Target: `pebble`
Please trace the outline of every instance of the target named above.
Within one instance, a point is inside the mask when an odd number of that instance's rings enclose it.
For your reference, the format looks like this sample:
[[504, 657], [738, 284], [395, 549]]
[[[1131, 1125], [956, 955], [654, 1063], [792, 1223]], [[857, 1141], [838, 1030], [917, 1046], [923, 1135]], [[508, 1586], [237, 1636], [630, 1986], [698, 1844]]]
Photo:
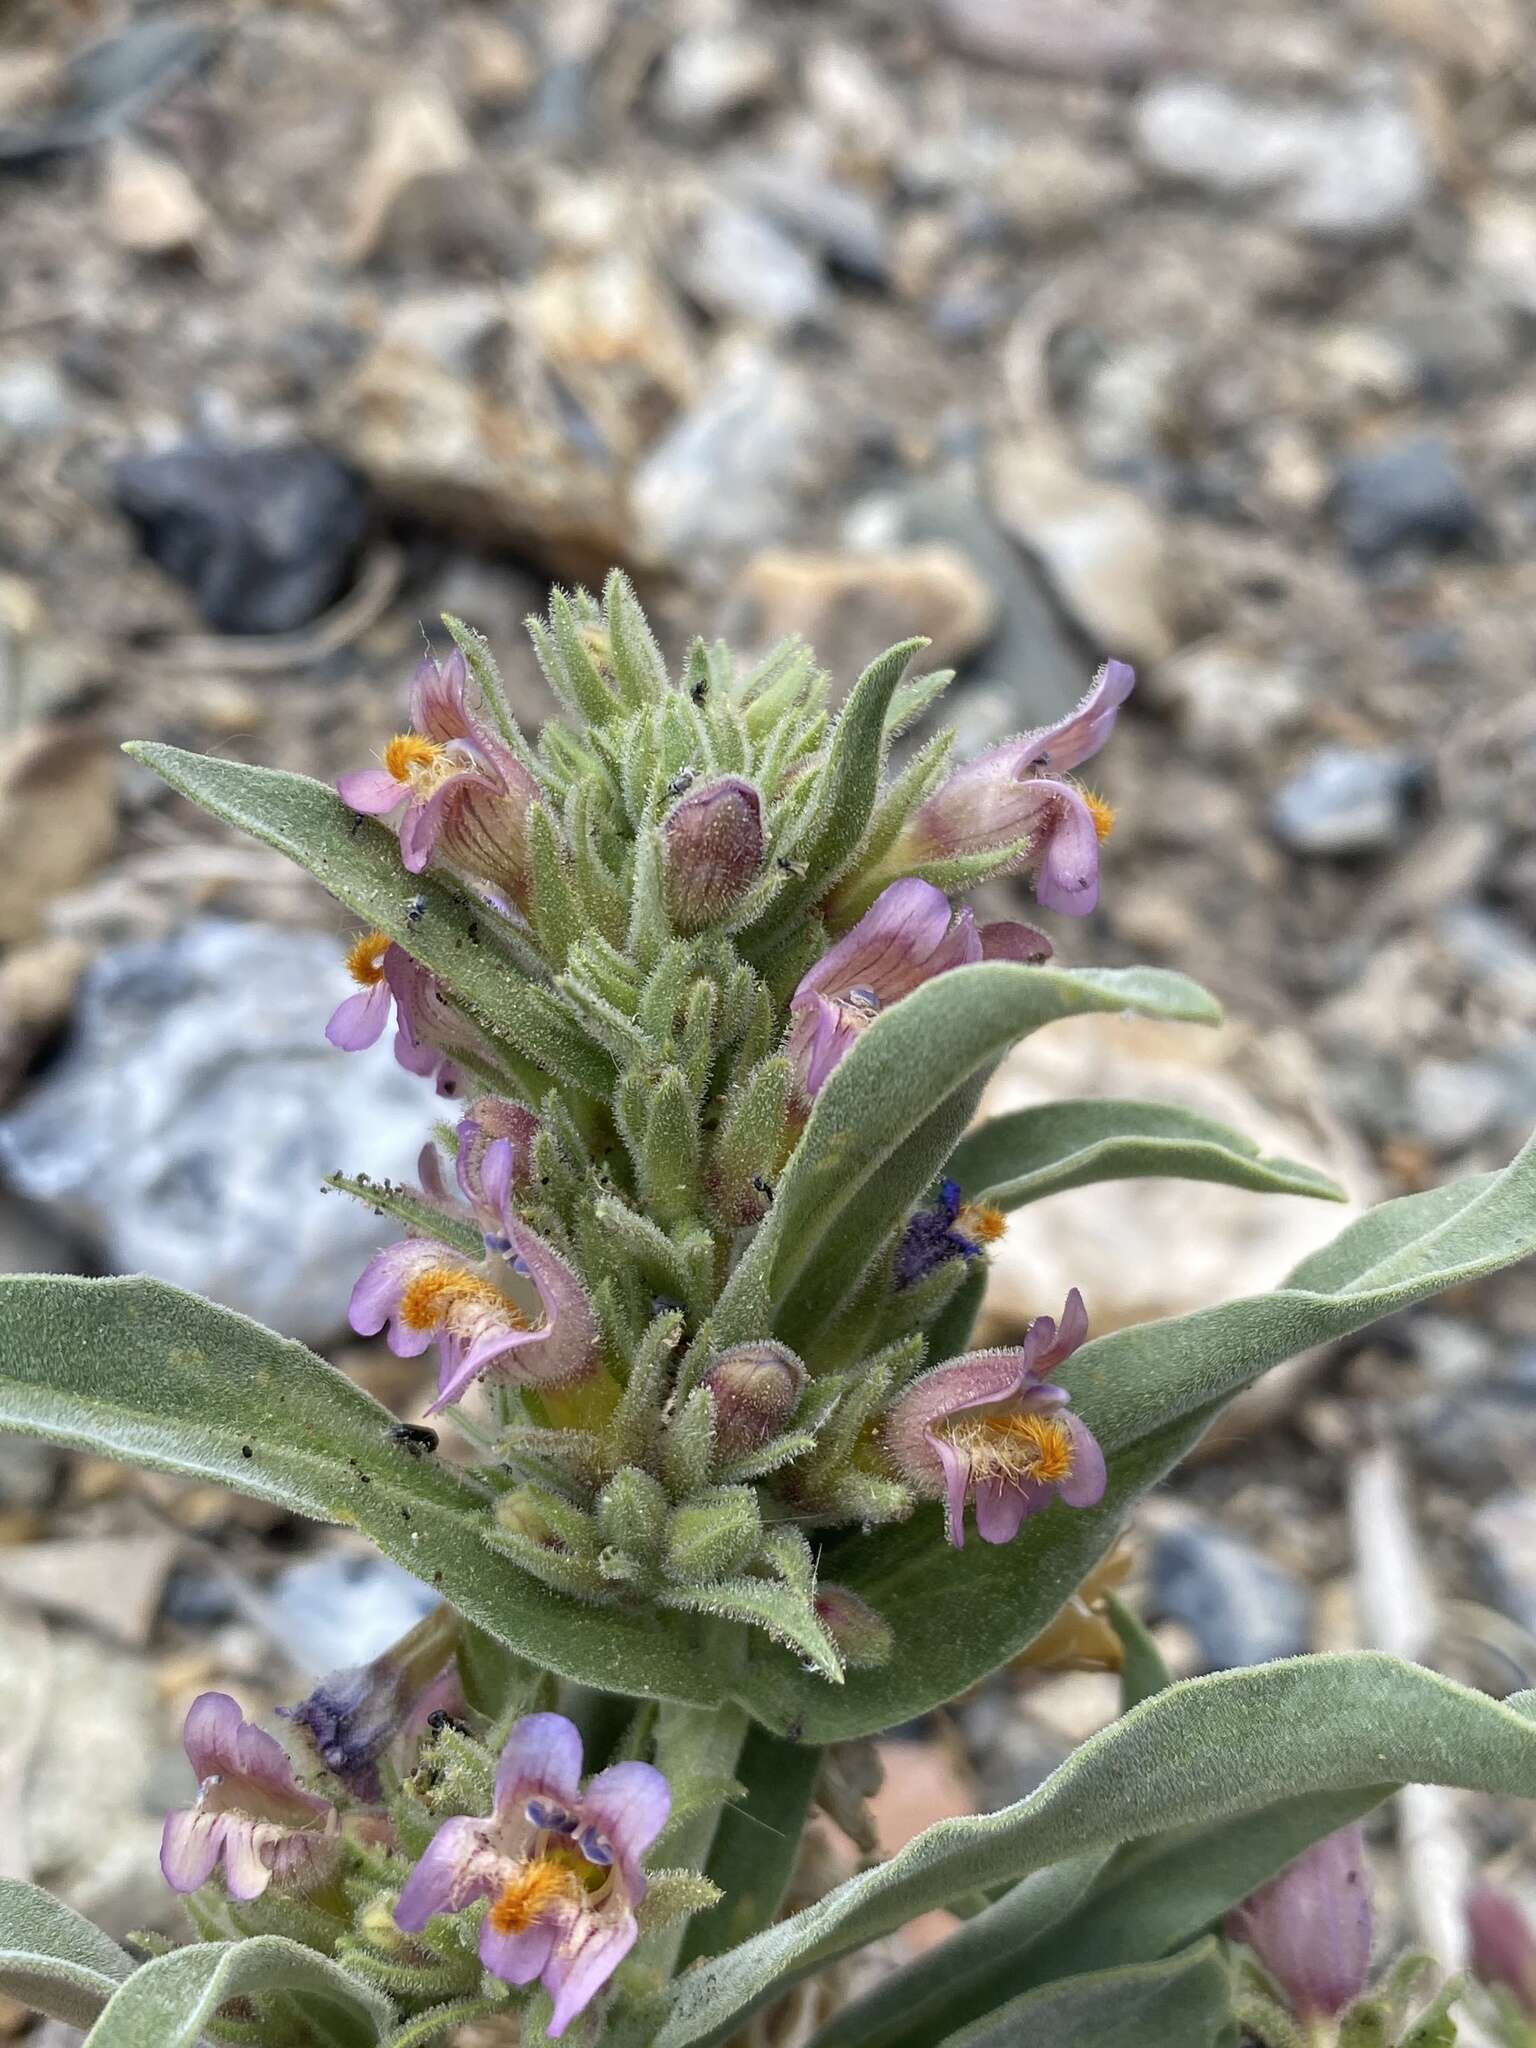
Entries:
[[165, 939], [111, 948], [95, 961], [82, 982], [72, 1039], [58, 1062], [0, 1123], [0, 1158], [14, 1186], [62, 1223], [89, 1232], [113, 1272], [146, 1272], [215, 1299], [307, 1342], [325, 1342], [344, 1326], [348, 1288], [371, 1250], [395, 1235], [394, 1226], [346, 1197], [322, 1190], [322, 1176], [337, 1169], [408, 1179], [433, 1112], [430, 1090], [394, 1064], [387, 1041], [365, 1053], [343, 1055], [326, 1046], [323, 1026], [347, 988], [336, 942], [322, 934], [203, 918]]
[[851, 680], [881, 647], [920, 634], [932, 643], [916, 657], [915, 672], [958, 666], [988, 638], [997, 620], [997, 606], [990, 589], [962, 553], [938, 543], [885, 552], [832, 554], [775, 549], [756, 555], [745, 569], [736, 590], [751, 623], [746, 628], [755, 644], [767, 645], [795, 633], [804, 637], [835, 678]]
[[1413, 798], [1424, 778], [1424, 766], [1417, 757], [1394, 751], [1329, 747], [1320, 750], [1277, 791], [1271, 806], [1271, 823], [1276, 836], [1292, 852], [1308, 856], [1333, 857], [1380, 852], [1398, 843], [1408, 826]]
[[639, 465], [631, 489], [637, 551], [653, 564], [672, 566], [742, 554], [784, 536], [794, 525], [801, 494], [811, 480], [818, 417], [803, 381], [794, 371], [755, 351], [736, 357], [676, 420]]
[[1176, 78], [1154, 82], [1136, 103], [1133, 134], [1142, 159], [1155, 171], [1228, 198], [1261, 198], [1279, 223], [1321, 240], [1368, 241], [1391, 236], [1407, 226], [1431, 194], [1434, 171], [1411, 110], [1393, 100], [1374, 95], [1343, 106], [1314, 101], [1286, 103], [1254, 97], [1208, 79]]
[[368, 493], [354, 470], [327, 449], [304, 442], [235, 449], [190, 442], [163, 452], [132, 455], [119, 462], [114, 484], [119, 507], [138, 529], [145, 554], [190, 591], [206, 624], [231, 634], [283, 633], [303, 628], [339, 598], [350, 581], [371, 520]]
[[772, 333], [788, 332], [814, 319], [826, 303], [826, 283], [821, 269], [795, 240], [760, 212], [724, 201], [706, 204], [685, 238], [677, 259], [680, 280], [691, 297], [710, 314], [756, 325]]
[[1498, 1492], [1470, 1514], [1464, 1526], [1476, 1568], [1489, 1597], [1501, 1611], [1531, 1634], [1536, 1634], [1536, 1493], [1523, 1489]]
[[473, 160], [473, 144], [450, 96], [439, 83], [414, 81], [384, 95], [374, 107], [368, 143], [360, 162], [350, 172], [351, 216], [343, 252], [350, 263], [365, 263], [381, 249], [395, 204], [415, 181], [432, 174], [459, 170]]
[[22, 442], [42, 439], [68, 424], [72, 408], [64, 381], [53, 364], [43, 357], [23, 356], [0, 365], [0, 449], [8, 438]]
[[1187, 647], [1149, 671], [1145, 685], [1150, 701], [1172, 709], [1184, 734], [1198, 751], [1216, 757], [1260, 757], [1267, 744], [1303, 723], [1310, 697], [1305, 677], [1287, 663], [1226, 638], [1213, 637]]
[[296, 1662], [323, 1673], [363, 1664], [378, 1656], [438, 1604], [436, 1596], [416, 1578], [387, 1560], [364, 1554], [334, 1555], [289, 1566], [273, 1579], [268, 1593]]
[[0, 1511], [43, 1508], [52, 1499], [64, 1459], [63, 1453], [52, 1445], [25, 1436], [0, 1436]]
[[857, 282], [883, 287], [890, 271], [890, 235], [883, 210], [867, 193], [836, 177], [825, 164], [756, 156], [738, 169], [730, 183], [741, 197], [779, 222], [783, 227], [817, 252], [834, 271]]
[[1452, 1155], [1512, 1123], [1510, 1076], [1492, 1059], [1453, 1060], [1427, 1056], [1419, 1061], [1409, 1076], [1405, 1109], [1409, 1128], [1420, 1141], [1442, 1157]]
[[1484, 521], [1457, 458], [1441, 436], [1426, 433], [1347, 458], [1339, 470], [1332, 504], [1340, 533], [1351, 554], [1362, 567], [1375, 567], [1402, 548], [1416, 548], [1442, 553], [1474, 546], [1484, 537]]
[[104, 224], [111, 241], [133, 254], [155, 257], [175, 255], [194, 248], [207, 223], [207, 210], [185, 169], [164, 154], [123, 138], [113, 145], [107, 156], [102, 197]]
[[1123, 83], [1133, 80], [1166, 56], [1171, 36], [1166, 17], [1146, 7], [1131, 8], [1122, 0], [991, 0], [934, 0], [933, 12], [941, 37], [964, 56], [1046, 76]]
[[1158, 1616], [1180, 1622], [1191, 1631], [1201, 1649], [1203, 1670], [1218, 1671], [1263, 1663], [1305, 1652], [1311, 1637], [1311, 1593], [1302, 1583], [1259, 1551], [1203, 1517], [1189, 1514], [1158, 1529], [1151, 1550], [1151, 1607]]
[[[96, 733], [76, 724], [49, 722], [32, 725], [11, 736], [0, 751], [0, 869], [6, 880], [0, 895], [0, 946], [35, 938], [45, 925], [49, 902], [87, 880], [105, 860], [117, 837], [118, 757]], [[46, 1019], [46, 989], [16, 989], [15, 993], [39, 1000]], [[63, 968], [62, 955], [53, 964]]]
[[760, 37], [724, 29], [700, 29], [672, 39], [657, 73], [651, 103], [665, 125], [696, 138], [711, 136], [727, 124], [772, 99], [780, 83], [779, 61], [772, 45]]

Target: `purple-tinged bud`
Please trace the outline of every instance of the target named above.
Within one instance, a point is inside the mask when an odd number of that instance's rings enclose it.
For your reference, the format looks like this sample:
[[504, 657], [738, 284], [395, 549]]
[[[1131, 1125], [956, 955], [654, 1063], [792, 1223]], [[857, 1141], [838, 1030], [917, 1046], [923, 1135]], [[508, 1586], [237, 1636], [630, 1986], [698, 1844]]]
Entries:
[[668, 913], [677, 931], [689, 933], [701, 930], [730, 912], [763, 870], [765, 847], [760, 796], [748, 781], [729, 776], [691, 792], [676, 805], [663, 823], [664, 883]]
[[852, 1668], [875, 1668], [888, 1662], [895, 1642], [890, 1626], [861, 1598], [843, 1586], [824, 1584], [817, 1589], [813, 1602], [815, 1614], [835, 1643], [845, 1663]]
[[1512, 1896], [1484, 1882], [1475, 1888], [1467, 1900], [1466, 1911], [1470, 1940], [1470, 1966], [1473, 1975], [1487, 1987], [1500, 1986], [1509, 1991], [1523, 2012], [1536, 2020], [1536, 1936], [1525, 1913]]
[[284, 1714], [307, 1734], [321, 1762], [356, 1799], [375, 1804], [383, 1797], [379, 1763], [411, 1718], [418, 1701], [451, 1666], [457, 1630], [457, 1619], [447, 1605], [439, 1607], [372, 1663], [331, 1673], [307, 1697]]
[[807, 1379], [804, 1366], [792, 1351], [770, 1339], [741, 1344], [723, 1353], [710, 1368], [702, 1381], [714, 1398], [717, 1448], [726, 1459], [760, 1448], [788, 1427]]
[[1320, 1839], [1227, 1917], [1227, 1937], [1249, 1946], [1283, 1993], [1295, 2015], [1304, 2020], [1337, 2016], [1361, 1996], [1368, 1982], [1374, 1926], [1371, 1872], [1359, 1823]]

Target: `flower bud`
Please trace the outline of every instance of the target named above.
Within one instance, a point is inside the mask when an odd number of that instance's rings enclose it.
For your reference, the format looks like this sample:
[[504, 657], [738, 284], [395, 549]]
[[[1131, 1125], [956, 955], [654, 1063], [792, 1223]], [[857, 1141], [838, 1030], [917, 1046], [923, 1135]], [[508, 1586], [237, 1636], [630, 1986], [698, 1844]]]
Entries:
[[451, 1607], [439, 1606], [389, 1650], [365, 1666], [332, 1672], [303, 1700], [283, 1713], [306, 1733], [322, 1763], [354, 1797], [373, 1804], [382, 1797], [378, 1764], [409, 1720], [417, 1703], [452, 1662], [458, 1622]]
[[761, 803], [757, 790], [739, 777], [728, 777], [691, 792], [671, 810], [663, 826], [665, 898], [669, 917], [680, 932], [697, 932], [730, 912], [762, 871], [765, 850]]
[[721, 1487], [695, 1497], [674, 1510], [667, 1529], [666, 1564], [670, 1576], [697, 1582], [713, 1581], [740, 1571], [756, 1551], [763, 1535], [756, 1494], [749, 1487]]
[[655, 1478], [637, 1466], [624, 1466], [607, 1482], [597, 1501], [597, 1528], [602, 1541], [636, 1558], [653, 1558], [661, 1546], [669, 1505], [665, 1490]]
[[1250, 1947], [1286, 1997], [1294, 2014], [1304, 2020], [1337, 2016], [1360, 1997], [1368, 1979], [1373, 1931], [1372, 1884], [1361, 1827], [1357, 1823], [1319, 1840], [1228, 1916], [1227, 1936]]
[[833, 1639], [845, 1663], [852, 1668], [869, 1668], [882, 1665], [890, 1659], [894, 1639], [890, 1627], [864, 1600], [844, 1587], [825, 1583], [818, 1588], [813, 1603], [816, 1616]]
[[1472, 1973], [1487, 1987], [1501, 1986], [1510, 1992], [1523, 2012], [1536, 2020], [1536, 1934], [1519, 1904], [1509, 1895], [1486, 1883], [1478, 1885], [1468, 1899], [1466, 1909], [1471, 1951], [1470, 1964]]
[[806, 1380], [805, 1368], [793, 1352], [775, 1341], [764, 1340], [740, 1345], [724, 1352], [704, 1376], [703, 1384], [710, 1390], [714, 1402], [717, 1446], [720, 1455], [730, 1459], [760, 1447], [789, 1426]]

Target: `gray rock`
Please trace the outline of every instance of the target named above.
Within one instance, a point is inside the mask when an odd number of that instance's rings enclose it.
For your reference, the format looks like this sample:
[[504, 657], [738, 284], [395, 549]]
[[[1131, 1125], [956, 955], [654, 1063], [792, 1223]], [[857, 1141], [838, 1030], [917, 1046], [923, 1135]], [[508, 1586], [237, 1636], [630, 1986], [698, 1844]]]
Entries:
[[399, 1567], [383, 1559], [360, 1554], [327, 1557], [290, 1566], [273, 1580], [269, 1593], [295, 1661], [322, 1673], [366, 1663], [380, 1654], [439, 1603], [430, 1589]]
[[1472, 1513], [1465, 1525], [1475, 1564], [1485, 1590], [1496, 1606], [1530, 1633], [1536, 1633], [1536, 1493], [1513, 1488], [1495, 1495]]
[[1301, 1653], [1309, 1646], [1311, 1627], [1311, 1595], [1307, 1588], [1256, 1549], [1194, 1515], [1157, 1532], [1151, 1557], [1152, 1603], [1159, 1614], [1187, 1626], [1198, 1642], [1206, 1670], [1225, 1670]]
[[826, 287], [820, 268], [792, 238], [760, 212], [726, 202], [713, 202], [704, 209], [678, 259], [680, 281], [693, 298], [711, 314], [752, 323], [775, 332], [793, 329], [812, 319], [826, 302]]
[[934, 0], [933, 11], [939, 32], [956, 51], [985, 63], [1000, 64], [1047, 76], [1114, 82], [1134, 80], [1165, 55], [1173, 36], [1166, 17], [1144, 6], [1130, 7], [1121, 0], [985, 0]]
[[760, 38], [724, 29], [698, 29], [672, 39], [659, 67], [653, 91], [653, 106], [664, 124], [692, 137], [707, 136], [774, 96], [780, 80], [779, 62], [771, 44]]
[[1156, 82], [1140, 97], [1135, 114], [1135, 140], [1144, 160], [1156, 171], [1225, 197], [1260, 197], [1281, 223], [1324, 240], [1369, 241], [1401, 231], [1427, 199], [1434, 181], [1428, 151], [1408, 107], [1376, 94], [1344, 106], [1312, 101], [1282, 103], [1243, 94], [1210, 80], [1183, 78]]
[[145, 553], [191, 592], [206, 623], [220, 631], [243, 634], [289, 632], [307, 625], [339, 597], [349, 582], [370, 521], [369, 495], [357, 473], [324, 448], [303, 443], [234, 450], [189, 443], [166, 452], [129, 456], [118, 465], [115, 481], [118, 506], [138, 528]]
[[1509, 1077], [1496, 1061], [1480, 1059], [1452, 1060], [1431, 1057], [1421, 1060], [1409, 1075], [1406, 1110], [1409, 1127], [1421, 1142], [1440, 1155], [1453, 1154], [1500, 1129], [1510, 1119]]
[[1271, 824], [1280, 842], [1297, 854], [1327, 857], [1377, 852], [1396, 844], [1407, 826], [1412, 797], [1424, 774], [1418, 759], [1398, 752], [1332, 747], [1319, 750], [1276, 794], [1271, 807]]
[[0, 1162], [21, 1191], [94, 1236], [113, 1271], [143, 1271], [203, 1293], [306, 1341], [322, 1342], [339, 1331], [353, 1271], [393, 1230], [351, 1199], [322, 1191], [321, 1176], [337, 1169], [408, 1178], [433, 1112], [431, 1091], [394, 1064], [388, 1044], [347, 1056], [326, 1045], [323, 1026], [347, 987], [334, 941], [320, 934], [208, 919], [190, 924], [167, 940], [118, 947], [100, 956], [83, 981], [72, 1042], [56, 1066], [0, 1125]]
[[62, 1461], [62, 1453], [51, 1445], [23, 1437], [0, 1437], [0, 1509], [42, 1508], [51, 1500]]
[[1422, 435], [1350, 458], [1340, 467], [1332, 507], [1344, 542], [1361, 566], [1373, 566], [1404, 547], [1443, 553], [1476, 545], [1484, 534], [1484, 521], [1454, 454], [1438, 435]]
[[835, 179], [824, 167], [758, 157], [741, 167], [732, 182], [740, 195], [818, 253], [833, 269], [861, 282], [878, 285], [885, 283], [889, 268], [889, 239], [885, 218], [878, 204], [868, 195]]
[[8, 439], [25, 441], [43, 438], [61, 429], [68, 421], [71, 409], [68, 395], [59, 372], [52, 363], [40, 357], [26, 356], [0, 365], [0, 446]]
[[681, 414], [641, 463], [633, 479], [631, 497], [639, 551], [653, 563], [679, 567], [698, 558], [729, 558], [784, 536], [793, 528], [801, 491], [810, 478], [817, 414], [801, 379], [756, 351], [732, 361], [692, 407]]

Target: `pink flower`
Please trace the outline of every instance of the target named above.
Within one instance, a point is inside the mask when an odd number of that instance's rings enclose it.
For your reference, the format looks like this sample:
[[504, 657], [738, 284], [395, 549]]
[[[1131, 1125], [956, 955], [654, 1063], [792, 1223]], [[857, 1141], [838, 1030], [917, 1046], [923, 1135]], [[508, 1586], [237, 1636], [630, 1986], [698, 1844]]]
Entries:
[[539, 1980], [555, 2002], [548, 2034], [556, 2039], [604, 1986], [637, 1939], [635, 1909], [647, 1890], [640, 1860], [668, 1819], [672, 1798], [664, 1775], [644, 1762], [622, 1762], [599, 1773], [581, 1789], [582, 1741], [574, 1724], [559, 1714], [537, 1712], [516, 1723], [499, 1760], [490, 1815], [452, 1818], [440, 1828], [409, 1879], [395, 1909], [395, 1922], [404, 1932], [420, 1932], [435, 1915], [459, 1913], [480, 1899], [491, 1901], [477, 1937], [480, 1960], [489, 1971], [514, 1986]]
[[514, 901], [521, 901], [527, 882], [526, 840], [529, 807], [542, 795], [532, 774], [469, 708], [466, 701], [467, 669], [463, 654], [456, 648], [441, 669], [429, 653], [419, 664], [411, 685], [411, 732], [395, 736], [385, 749], [382, 767], [354, 771], [338, 779], [337, 793], [352, 810], [381, 816], [404, 806], [399, 825], [401, 861], [409, 873], [424, 871], [440, 844], [451, 863], [489, 882]]
[[1096, 752], [1111, 735], [1119, 707], [1134, 687], [1134, 672], [1125, 663], [1110, 661], [1101, 668], [1089, 693], [1068, 717], [997, 746], [960, 769], [917, 809], [887, 858], [909, 868], [936, 860], [998, 851], [1027, 841], [1021, 864], [1032, 877], [1042, 906], [1069, 915], [1087, 915], [1097, 904], [1100, 843], [1114, 827], [1113, 810], [1090, 792], [1060, 778]]
[[450, 1003], [439, 981], [383, 932], [373, 931], [362, 934], [348, 951], [346, 965], [360, 992], [344, 999], [329, 1019], [325, 1034], [329, 1042], [343, 1051], [358, 1051], [375, 1044], [388, 1023], [392, 1007], [396, 1018], [395, 1059], [407, 1072], [435, 1079], [438, 1095], [452, 1099], [462, 1091], [462, 1078], [454, 1056], [488, 1056], [481, 1035]]
[[886, 1445], [901, 1475], [922, 1493], [944, 1499], [949, 1541], [963, 1546], [965, 1502], [974, 1500], [977, 1535], [993, 1544], [1011, 1541], [1025, 1520], [1059, 1498], [1073, 1508], [1096, 1505], [1105, 1491], [1106, 1469], [1102, 1451], [1084, 1422], [1067, 1412], [1070, 1394], [1045, 1378], [1087, 1338], [1087, 1318], [1081, 1296], [1075, 1288], [1068, 1295], [1059, 1326], [1051, 1317], [1036, 1318], [1019, 1347], [970, 1353], [940, 1365], [916, 1379], [892, 1409], [886, 1425]]
[[1050, 942], [1027, 926], [1008, 923], [987, 925], [978, 931], [969, 909], [954, 914], [944, 893], [925, 881], [909, 878], [887, 886], [868, 911], [802, 978], [791, 1001], [791, 1027], [786, 1049], [794, 1065], [800, 1095], [814, 1098], [854, 1041], [883, 1010], [940, 973], [985, 959], [1040, 960], [1050, 955]]
[[222, 1862], [228, 1896], [239, 1901], [254, 1900], [270, 1886], [303, 1887], [322, 1879], [334, 1865], [339, 1845], [339, 1816], [333, 1803], [298, 1787], [288, 1755], [271, 1735], [243, 1719], [237, 1702], [225, 1693], [207, 1692], [195, 1699], [184, 1726], [184, 1747], [200, 1786], [196, 1806], [169, 1814], [162, 1835], [161, 1866], [167, 1883], [180, 1894], [198, 1890]]
[[1522, 2012], [1536, 2019], [1536, 1936], [1524, 1911], [1512, 1896], [1483, 1882], [1472, 1891], [1466, 1906], [1471, 1949], [1471, 1971], [1485, 1987], [1501, 1986], [1511, 1994]]
[[502, 1238], [487, 1243], [487, 1257], [476, 1263], [437, 1243], [410, 1237], [374, 1254], [357, 1282], [348, 1309], [352, 1329], [369, 1337], [389, 1326], [388, 1346], [397, 1356], [417, 1357], [435, 1342], [438, 1347], [438, 1391], [429, 1414], [461, 1399], [475, 1381], [486, 1374], [516, 1384], [555, 1387], [585, 1376], [596, 1363], [597, 1328], [592, 1306], [579, 1280], [564, 1260], [507, 1207], [502, 1214]]
[[1288, 2000], [1291, 2010], [1303, 2021], [1339, 2015], [1362, 1995], [1368, 1979], [1373, 1935], [1372, 1877], [1358, 1822], [1316, 1842], [1227, 1916], [1226, 1935], [1250, 1947]]

